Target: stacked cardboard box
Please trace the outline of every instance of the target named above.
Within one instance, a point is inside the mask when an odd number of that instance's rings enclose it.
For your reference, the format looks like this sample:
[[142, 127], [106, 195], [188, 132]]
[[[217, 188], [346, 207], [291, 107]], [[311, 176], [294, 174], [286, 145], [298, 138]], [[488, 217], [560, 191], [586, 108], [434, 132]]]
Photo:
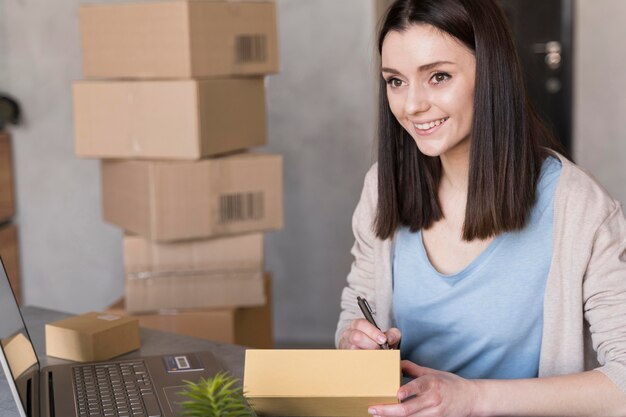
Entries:
[[[273, 348], [271, 282], [271, 277], [269, 273], [265, 273], [264, 280], [264, 288], [267, 299], [265, 304], [257, 307], [249, 307], [210, 309], [161, 310], [157, 313], [136, 315], [142, 327], [178, 333], [193, 337], [202, 338], [225, 343], [231, 343], [263, 349]], [[109, 308], [108, 312], [115, 314], [128, 314], [125, 304], [125, 300], [121, 299]]]
[[[178, 1], [85, 5], [80, 10], [84, 81], [76, 82], [73, 89], [77, 156], [102, 159], [103, 219], [124, 229], [125, 298], [111, 309], [138, 316], [142, 325], [221, 341], [271, 347], [270, 276], [264, 277], [262, 232], [282, 228], [282, 156], [249, 152], [248, 148], [266, 144], [265, 76], [278, 71], [276, 4], [269, 0], [186, 0]], [[260, 335], [246, 339], [237, 336], [256, 313]]]
[[12, 221], [15, 211], [13, 184], [12, 150], [11, 143], [11, 138], [8, 132], [0, 132], [0, 256], [17, 300], [21, 304], [21, 286], [19, 274], [19, 268], [17, 231], [17, 227]]

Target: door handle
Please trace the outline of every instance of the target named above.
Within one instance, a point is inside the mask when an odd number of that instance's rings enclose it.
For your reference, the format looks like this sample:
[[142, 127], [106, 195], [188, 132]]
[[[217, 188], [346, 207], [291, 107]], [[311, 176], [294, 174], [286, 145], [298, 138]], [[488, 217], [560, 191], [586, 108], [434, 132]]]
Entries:
[[562, 59], [562, 47], [560, 42], [556, 41], [550, 41], [545, 43], [536, 43], [532, 45], [533, 52], [540, 54], [545, 54], [544, 60], [548, 68], [552, 70], [556, 70], [561, 67]]

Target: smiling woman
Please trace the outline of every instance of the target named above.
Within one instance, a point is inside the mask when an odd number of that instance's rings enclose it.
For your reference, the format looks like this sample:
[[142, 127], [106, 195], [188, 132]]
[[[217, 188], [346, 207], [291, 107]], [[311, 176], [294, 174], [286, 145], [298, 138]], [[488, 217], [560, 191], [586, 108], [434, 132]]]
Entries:
[[[402, 351], [404, 373], [414, 379], [399, 389], [398, 398], [403, 404], [371, 406], [369, 413], [384, 416], [484, 416], [488, 415], [595, 416], [626, 415], [626, 274], [626, 222], [620, 206], [603, 188], [561, 154], [556, 141], [534, 112], [526, 96], [520, 64], [503, 14], [495, 0], [397, 0], [391, 5], [380, 28], [378, 48], [381, 58], [378, 161], [367, 174], [362, 196], [353, 216], [354, 260], [341, 301], [342, 310], [336, 332], [336, 345], [344, 349], [378, 349], [386, 343]], [[368, 298], [383, 332], [360, 317], [356, 296]]]
[[[555, 139], [539, 119], [526, 97], [522, 72], [510, 34], [501, 11], [497, 6], [490, 7], [478, 2], [423, 2], [394, 2], [381, 27], [379, 41], [383, 77], [380, 82], [379, 152], [380, 174], [386, 180], [381, 188], [376, 224], [378, 237], [389, 238], [399, 224], [409, 224], [413, 231], [428, 227], [443, 216], [437, 195], [439, 183], [447, 177], [441, 174], [441, 165], [454, 158], [465, 161], [465, 171], [474, 171], [455, 179], [450, 171], [447, 180], [468, 182], [469, 198], [464, 218], [463, 236], [465, 240], [485, 239], [498, 233], [522, 228], [534, 202], [534, 193], [541, 164], [547, 155], [546, 148], [561, 150]], [[416, 139], [432, 132], [416, 127], [448, 117], [445, 111], [455, 111], [454, 118], [444, 123], [446, 140]], [[395, 197], [391, 195], [406, 175], [415, 176], [419, 188], [407, 189]], [[469, 136], [474, 136], [471, 155]], [[418, 149], [410, 145], [412, 137]], [[405, 156], [400, 165], [400, 153]]]
[[402, 32], [393, 31], [386, 37], [382, 51], [382, 74], [388, 87], [386, 93], [391, 111], [396, 119], [415, 141], [421, 153], [431, 157], [449, 158], [456, 153], [468, 153], [472, 122], [474, 87], [476, 60], [472, 51], [450, 36], [429, 25], [413, 25]]

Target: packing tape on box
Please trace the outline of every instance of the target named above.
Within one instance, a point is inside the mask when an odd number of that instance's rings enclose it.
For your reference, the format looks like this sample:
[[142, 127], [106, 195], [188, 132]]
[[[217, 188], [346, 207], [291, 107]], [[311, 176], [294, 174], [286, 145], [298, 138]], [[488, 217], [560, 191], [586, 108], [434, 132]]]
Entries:
[[217, 277], [249, 275], [256, 275], [263, 276], [263, 270], [249, 269], [241, 269], [235, 270], [231, 269], [225, 270], [218, 270], [212, 269], [210, 270], [173, 270], [149, 271], [127, 272], [126, 276], [128, 280], [144, 280], [156, 278], [192, 277], [205, 276], [210, 279], [211, 276]]

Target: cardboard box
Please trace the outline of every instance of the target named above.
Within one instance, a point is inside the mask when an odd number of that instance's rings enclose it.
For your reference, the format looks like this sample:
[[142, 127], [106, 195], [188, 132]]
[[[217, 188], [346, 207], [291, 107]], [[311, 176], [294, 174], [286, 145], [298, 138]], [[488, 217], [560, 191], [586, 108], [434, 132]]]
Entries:
[[266, 124], [265, 91], [263, 77], [205, 80], [135, 81], [83, 81], [74, 83], [73, 89], [75, 136], [75, 151], [78, 156], [90, 158], [131, 158], [195, 160], [204, 157], [266, 144]]
[[0, 255], [10, 283], [16, 298], [18, 304], [22, 304], [21, 283], [19, 267], [18, 244], [18, 238], [17, 227], [13, 224], [6, 224], [1, 226], [0, 227]]
[[276, 8], [275, 2], [243, 1], [169, 1], [120, 4], [82, 5], [79, 12], [82, 49], [83, 75], [88, 78], [192, 78], [273, 73], [278, 71], [278, 50]]
[[393, 350], [247, 350], [245, 357], [244, 382], [244, 392], [249, 403], [258, 415], [269, 416], [368, 416], [368, 406], [380, 404], [398, 404], [397, 395], [401, 380], [400, 351]]
[[198, 273], [206, 273], [233, 270], [244, 270], [263, 271], [263, 235], [259, 233], [255, 233], [212, 239], [195, 240], [167, 243], [161, 243], [149, 240], [139, 236], [127, 235], [123, 237], [125, 275], [130, 279], [150, 276], [156, 273], [173, 275], [178, 272], [187, 273], [194, 270]]
[[0, 223], [1, 223], [9, 219], [15, 214], [14, 201], [12, 162], [12, 157], [11, 140], [10, 135], [6, 132], [0, 132]]
[[[149, 328], [218, 342], [242, 345], [262, 349], [272, 349], [273, 343], [271, 281], [270, 275], [266, 272], [264, 282], [267, 301], [264, 306], [223, 309], [176, 310], [162, 311], [157, 314], [145, 314], [135, 315], [141, 327]], [[124, 298], [106, 310], [115, 314], [129, 314], [125, 308]]]
[[19, 378], [25, 372], [30, 368], [38, 363], [37, 360], [36, 354], [31, 343], [25, 335], [26, 334], [20, 332], [12, 336], [1, 341], [8, 364], [15, 379]]
[[157, 241], [170, 241], [205, 238], [278, 229], [283, 225], [282, 189], [282, 159], [281, 155], [241, 153], [226, 157], [189, 162], [159, 161], [102, 161], [103, 216], [105, 220], [135, 234]]
[[127, 311], [133, 313], [153, 312], [166, 309], [222, 308], [227, 307], [258, 306], [264, 305], [266, 301], [263, 286], [262, 271], [240, 271], [208, 272], [199, 272], [191, 271], [187, 273], [182, 271], [170, 274], [164, 273], [157, 273], [132, 279], [125, 279], [125, 302]]
[[45, 331], [46, 355], [59, 358], [82, 362], [106, 360], [140, 348], [139, 324], [136, 318], [100, 312], [92, 312], [68, 318], [45, 325]]

